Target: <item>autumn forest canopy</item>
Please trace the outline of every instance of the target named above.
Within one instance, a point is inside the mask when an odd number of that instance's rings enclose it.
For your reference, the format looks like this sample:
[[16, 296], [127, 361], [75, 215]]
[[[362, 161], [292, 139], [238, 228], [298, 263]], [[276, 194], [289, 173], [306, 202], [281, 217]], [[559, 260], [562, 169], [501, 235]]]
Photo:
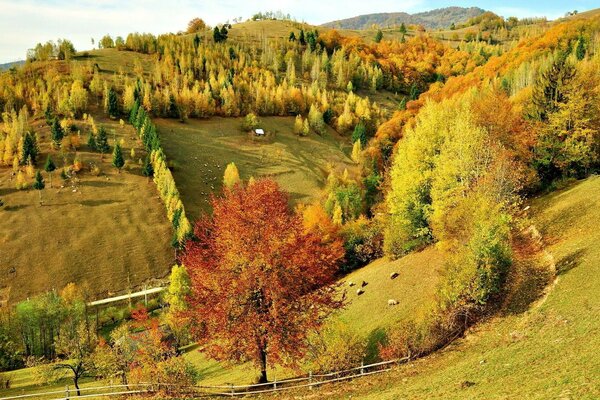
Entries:
[[[186, 396], [190, 387], [211, 377], [208, 369], [223, 368], [222, 383], [251, 375], [253, 382], [266, 383], [277, 377], [322, 374], [385, 360], [415, 360], [442, 349], [491, 316], [507, 315], [517, 300], [532, 305], [557, 276], [557, 269], [538, 261], [547, 255], [529, 205], [600, 171], [600, 14], [595, 11], [571, 14], [557, 20], [507, 18], [479, 9], [455, 9], [432, 25], [405, 23], [388, 14], [384, 23], [368, 26], [359, 18], [315, 27], [281, 12], [261, 11], [245, 22], [238, 18], [213, 26], [195, 17], [177, 33], [94, 37], [91, 49], [76, 49], [68, 37], [32, 46], [23, 65], [0, 72], [0, 264], [5, 277], [0, 278], [0, 371], [28, 371], [30, 384], [57, 385], [68, 378], [80, 395], [80, 383], [117, 380], [126, 386], [152, 381], [164, 396]], [[161, 293], [95, 307], [93, 301], [152, 287], [165, 288]], [[414, 278], [425, 287], [417, 295], [399, 264], [426, 254]], [[30, 263], [49, 279], [28, 279], [16, 261]], [[376, 320], [376, 330], [362, 331], [363, 320]], [[368, 315], [357, 305], [376, 301]], [[343, 29], [341, 22], [358, 26], [362, 29]], [[381, 265], [395, 267], [389, 276]]]

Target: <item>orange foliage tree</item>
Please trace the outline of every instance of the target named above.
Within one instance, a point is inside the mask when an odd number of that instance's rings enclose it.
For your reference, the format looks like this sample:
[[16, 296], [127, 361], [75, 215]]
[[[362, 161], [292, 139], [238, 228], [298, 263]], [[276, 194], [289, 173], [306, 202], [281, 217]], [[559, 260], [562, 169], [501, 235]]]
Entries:
[[192, 283], [192, 293], [189, 298], [191, 318], [196, 321], [194, 331], [210, 356], [216, 359], [238, 362], [253, 361], [260, 369], [260, 382], [267, 382], [267, 363], [291, 366], [306, 352], [308, 335], [318, 330], [327, 316], [344, 303], [336, 294], [335, 275], [344, 250], [338, 241], [324, 243], [317, 234], [305, 231], [301, 215], [291, 212], [287, 197], [273, 180], [260, 180], [246, 186], [238, 185], [231, 189], [225, 189], [223, 198], [213, 198], [213, 217], [201, 219], [195, 226], [196, 240], [188, 242], [183, 261], [188, 269]]

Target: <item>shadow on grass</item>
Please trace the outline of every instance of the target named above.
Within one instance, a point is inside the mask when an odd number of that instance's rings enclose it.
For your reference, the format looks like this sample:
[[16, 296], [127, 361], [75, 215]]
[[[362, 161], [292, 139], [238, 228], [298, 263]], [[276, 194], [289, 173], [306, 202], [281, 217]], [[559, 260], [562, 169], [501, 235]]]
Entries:
[[365, 361], [368, 364], [376, 362], [380, 360], [379, 351], [379, 345], [384, 344], [387, 339], [386, 331], [382, 328], [377, 328], [370, 332], [367, 338]]
[[82, 181], [80, 182], [80, 186], [87, 186], [101, 188], [105, 187], [118, 186], [122, 186], [125, 184], [123, 183], [110, 181], [102, 180], [104, 181], [93, 180], [91, 181]]
[[5, 212], [6, 211], [12, 212], [17, 211], [30, 207], [31, 206], [27, 205], [22, 204], [20, 205], [6, 205], [4, 208]]
[[0, 188], [0, 197], [8, 195], [14, 193], [18, 191], [16, 188]]
[[586, 253], [586, 249], [579, 249], [564, 257], [559, 260], [556, 264], [556, 271], [557, 275], [562, 275], [580, 265], [581, 261]]
[[85, 200], [80, 202], [81, 205], [85, 206], [94, 207], [98, 206], [114, 204], [121, 203], [124, 201], [120, 200]]

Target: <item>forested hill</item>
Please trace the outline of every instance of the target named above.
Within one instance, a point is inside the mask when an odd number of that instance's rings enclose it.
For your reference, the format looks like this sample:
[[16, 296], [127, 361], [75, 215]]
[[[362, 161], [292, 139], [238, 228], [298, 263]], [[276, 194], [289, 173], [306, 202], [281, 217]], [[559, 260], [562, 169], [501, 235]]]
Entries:
[[471, 18], [484, 14], [486, 10], [476, 7], [447, 7], [419, 13], [411, 14], [403, 12], [370, 14], [362, 15], [351, 18], [329, 22], [322, 25], [326, 27], [342, 29], [366, 29], [371, 27], [375, 24], [381, 27], [389, 27], [402, 24], [411, 24], [420, 25], [432, 29], [449, 27], [453, 23], [457, 25], [465, 22]]
[[14, 61], [16, 62], [12, 62], [1, 64], [0, 65], [0, 71], [7, 70], [13, 67], [16, 67], [21, 65], [25, 63], [25, 61]]

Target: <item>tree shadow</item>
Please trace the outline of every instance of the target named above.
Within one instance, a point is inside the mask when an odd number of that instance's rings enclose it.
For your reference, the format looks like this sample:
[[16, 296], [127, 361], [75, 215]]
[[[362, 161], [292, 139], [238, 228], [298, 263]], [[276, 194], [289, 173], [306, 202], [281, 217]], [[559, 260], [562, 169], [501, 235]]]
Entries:
[[124, 183], [109, 181], [104, 180], [102, 181], [95, 180], [91, 180], [89, 181], [82, 181], [78, 184], [81, 186], [85, 186], [101, 188], [105, 187], [118, 186], [122, 186], [125, 184]]
[[367, 338], [366, 347], [365, 358], [365, 362], [369, 364], [376, 362], [380, 360], [379, 349], [379, 345], [385, 343], [387, 339], [387, 334], [383, 328], [377, 328], [372, 330]]
[[29, 205], [19, 204], [21, 205], [6, 205], [4, 208], [5, 211], [12, 212], [21, 210], [29, 207]]
[[0, 197], [8, 195], [14, 193], [18, 191], [16, 188], [0, 188]]
[[581, 249], [577, 250], [566, 256], [560, 259], [556, 264], [556, 275], [562, 275], [580, 265], [581, 261], [586, 253], [586, 249]]
[[122, 203], [124, 201], [120, 200], [84, 200], [80, 202], [81, 205], [86, 206], [93, 207], [118, 203]]

